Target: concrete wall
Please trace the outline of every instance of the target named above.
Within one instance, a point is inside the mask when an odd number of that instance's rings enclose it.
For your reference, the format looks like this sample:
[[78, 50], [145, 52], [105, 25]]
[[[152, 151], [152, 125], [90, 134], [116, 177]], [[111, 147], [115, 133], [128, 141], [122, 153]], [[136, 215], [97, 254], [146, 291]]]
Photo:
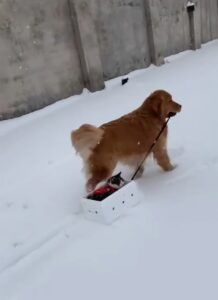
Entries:
[[201, 30], [201, 35], [202, 43], [204, 43], [214, 39], [218, 38], [218, 1], [216, 0], [201, 0], [200, 5], [201, 3], [201, 25], [202, 23]]
[[61, 1], [57, 0], [48, 1], [40, 0], [1, 0], [0, 3], [0, 119], [23, 114], [33, 110], [38, 109], [57, 100], [82, 91], [83, 85], [82, 73], [70, 16], [68, 1], [64, 0]]
[[104, 88], [104, 80], [128, 73], [133, 70], [146, 67], [151, 63], [158, 65], [163, 63], [166, 56], [188, 49], [197, 49], [203, 43], [218, 37], [218, 0], [194, 0], [196, 7], [194, 13], [188, 14], [186, 8], [187, 0], [54, 0], [50, 1], [38, 0], [0, 0], [0, 120], [20, 115], [38, 109], [56, 101], [81, 92], [84, 86], [93, 91]]
[[148, 39], [146, 17], [145, 13], [144, 0], [121, 0], [117, 1], [105, 0], [90, 0], [92, 7], [92, 13], [94, 17], [98, 39], [103, 70], [104, 79], [109, 79], [129, 72], [136, 69], [147, 67], [151, 63]]
[[187, 11], [184, 5], [188, 2], [185, 0], [151, 0], [151, 10], [153, 27], [156, 44], [159, 50], [159, 54], [163, 57], [185, 50], [190, 48], [190, 42], [189, 21]]

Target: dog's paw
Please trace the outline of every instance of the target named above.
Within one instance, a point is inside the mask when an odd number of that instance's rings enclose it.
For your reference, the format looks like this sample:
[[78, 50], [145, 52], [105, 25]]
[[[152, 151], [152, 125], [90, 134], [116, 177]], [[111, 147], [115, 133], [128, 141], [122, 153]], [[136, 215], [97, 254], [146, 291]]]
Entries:
[[172, 165], [170, 165], [165, 168], [165, 171], [168, 172], [172, 171], [177, 168], [178, 165], [176, 164]]
[[90, 182], [88, 181], [86, 185], [86, 191], [88, 194], [94, 191], [95, 185], [94, 185]]

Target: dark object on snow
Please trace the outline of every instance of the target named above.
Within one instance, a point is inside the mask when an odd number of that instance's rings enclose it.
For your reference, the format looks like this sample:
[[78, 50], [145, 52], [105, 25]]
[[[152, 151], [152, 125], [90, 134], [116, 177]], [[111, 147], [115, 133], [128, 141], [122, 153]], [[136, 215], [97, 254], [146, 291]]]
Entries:
[[129, 78], [127, 77], [128, 78], [123, 78], [122, 81], [122, 85], [126, 84], [128, 82]]
[[101, 201], [115, 192], [123, 186], [126, 182], [121, 176], [121, 172], [116, 175], [111, 177], [107, 180], [107, 183], [93, 192], [88, 195], [87, 198], [88, 199], [94, 200]]

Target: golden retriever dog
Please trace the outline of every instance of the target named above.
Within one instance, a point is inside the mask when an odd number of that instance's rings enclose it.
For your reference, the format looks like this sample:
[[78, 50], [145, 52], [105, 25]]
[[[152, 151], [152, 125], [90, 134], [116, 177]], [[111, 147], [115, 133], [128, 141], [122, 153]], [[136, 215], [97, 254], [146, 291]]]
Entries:
[[[167, 92], [163, 90], [157, 90], [150, 95], [139, 108], [117, 119], [104, 124], [98, 127], [88, 124], [82, 125], [79, 129], [72, 131], [71, 136], [72, 143], [77, 153], [79, 153], [83, 161], [86, 173], [87, 180], [86, 187], [87, 191], [89, 192], [95, 189], [96, 185], [102, 181], [107, 180], [112, 174], [118, 162], [120, 162], [136, 168], [143, 159], [160, 131], [169, 114], [174, 115], [181, 111], [181, 105], [173, 101], [172, 96]], [[167, 126], [152, 150], [153, 155], [159, 166], [165, 171], [170, 171], [175, 168], [171, 163], [167, 151]], [[141, 166], [138, 176], [143, 173], [144, 168]]]

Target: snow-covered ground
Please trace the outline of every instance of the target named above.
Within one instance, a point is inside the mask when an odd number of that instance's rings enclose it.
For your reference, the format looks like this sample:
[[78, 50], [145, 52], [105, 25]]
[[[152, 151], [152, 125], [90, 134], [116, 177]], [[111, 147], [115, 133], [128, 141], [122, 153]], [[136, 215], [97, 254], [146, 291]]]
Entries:
[[[218, 275], [218, 140], [217, 136], [218, 120], [217, 114], [218, 108], [218, 41], [214, 41], [195, 52], [190, 51], [168, 58], [166, 64], [160, 67], [153, 67], [129, 74], [130, 81], [125, 86], [120, 86], [120, 78], [107, 82], [106, 90], [91, 94], [86, 91], [81, 95], [59, 102], [44, 109], [16, 119], [0, 123], [0, 300], [7, 300], [69, 300], [103, 300], [134, 300], [193, 300], [218, 299], [217, 279]], [[84, 192], [84, 180], [81, 161], [71, 148], [70, 131], [85, 122], [97, 125], [115, 118], [136, 108], [154, 89], [167, 89], [183, 107], [182, 112], [169, 122], [169, 150], [172, 161], [179, 166], [171, 173], [164, 173], [150, 161], [143, 177], [139, 180], [139, 184], [144, 193], [144, 200], [126, 215], [111, 225], [107, 226], [85, 220], [80, 208], [80, 200]], [[129, 177], [131, 171], [125, 170], [125, 175]]]

